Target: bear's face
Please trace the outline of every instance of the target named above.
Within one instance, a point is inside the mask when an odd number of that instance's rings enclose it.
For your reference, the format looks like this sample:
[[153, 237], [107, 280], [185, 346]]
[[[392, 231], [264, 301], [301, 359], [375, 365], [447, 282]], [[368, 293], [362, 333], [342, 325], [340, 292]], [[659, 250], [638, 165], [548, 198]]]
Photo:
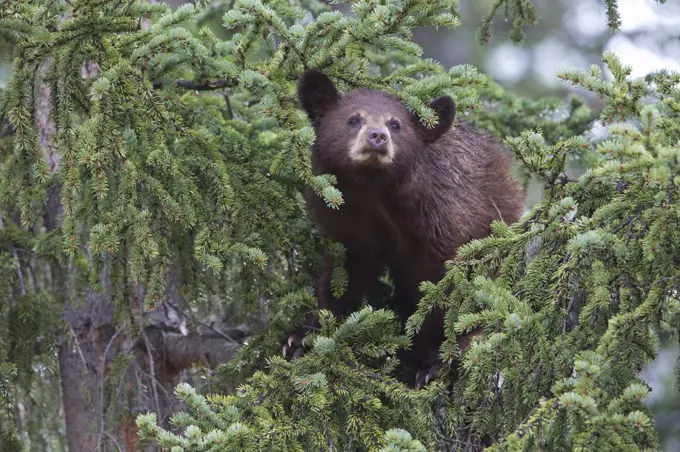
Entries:
[[314, 125], [317, 137], [315, 148], [318, 156], [335, 167], [356, 166], [388, 169], [396, 163], [405, 162], [412, 158], [414, 153], [440, 138], [451, 126], [455, 113], [455, 106], [451, 98], [446, 96], [435, 99], [430, 105], [438, 115], [439, 121], [435, 127], [428, 129], [421, 125], [417, 117], [410, 113], [399, 99], [386, 92], [363, 89], [340, 95], [330, 79], [320, 71], [311, 69], [304, 72], [298, 83], [298, 93], [301, 103]]

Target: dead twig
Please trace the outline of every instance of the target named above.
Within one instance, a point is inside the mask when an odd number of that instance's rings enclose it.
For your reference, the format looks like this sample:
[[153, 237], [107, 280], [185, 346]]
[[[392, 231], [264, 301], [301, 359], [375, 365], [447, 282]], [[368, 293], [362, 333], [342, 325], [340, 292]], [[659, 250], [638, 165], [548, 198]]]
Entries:
[[[219, 80], [198, 82], [187, 80], [178, 80], [174, 83], [176, 87], [199, 91], [204, 91], [215, 90], [238, 86], [238, 79], [221, 79]], [[165, 82], [157, 81], [152, 84], [154, 89], [162, 88]]]

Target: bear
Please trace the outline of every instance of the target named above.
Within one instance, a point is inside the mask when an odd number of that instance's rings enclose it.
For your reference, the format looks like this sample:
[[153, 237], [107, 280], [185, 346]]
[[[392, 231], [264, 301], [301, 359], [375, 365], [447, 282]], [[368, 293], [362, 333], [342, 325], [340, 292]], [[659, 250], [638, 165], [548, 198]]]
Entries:
[[[344, 267], [348, 276], [347, 286], [339, 300], [334, 297], [331, 289], [332, 257], [327, 253], [314, 290], [319, 308], [330, 310], [335, 316], [344, 317], [357, 309], [364, 298], [372, 292], [387, 269], [395, 287], [390, 305], [404, 322], [414, 312], [421, 297], [419, 286], [422, 281], [437, 282], [445, 275], [445, 261], [455, 258], [457, 249], [469, 241], [489, 235], [492, 221], [500, 220], [510, 224], [519, 220], [524, 208], [523, 192], [511, 173], [511, 160], [500, 143], [487, 134], [459, 119], [454, 127], [456, 105], [450, 96], [434, 98], [429, 105], [438, 116], [437, 125], [427, 128], [397, 97], [387, 92], [364, 88], [341, 94], [327, 75], [318, 69], [306, 69], [298, 79], [297, 92], [302, 107], [312, 123], [316, 136], [311, 152], [311, 167], [314, 175], [333, 174], [345, 201], [339, 208], [330, 208], [310, 186], [304, 189], [303, 196], [312, 218], [322, 233], [343, 245], [346, 251]], [[434, 309], [427, 316], [410, 349], [398, 355], [402, 364], [416, 371], [415, 377], [408, 377], [409, 385], [419, 388], [438, 376], [443, 364], [439, 357], [439, 347], [444, 339], [444, 313]], [[309, 313], [302, 328], [289, 336], [283, 345], [283, 356], [300, 354], [304, 332], [318, 324], [314, 316]], [[466, 347], [472, 337], [458, 339], [462, 348]]]

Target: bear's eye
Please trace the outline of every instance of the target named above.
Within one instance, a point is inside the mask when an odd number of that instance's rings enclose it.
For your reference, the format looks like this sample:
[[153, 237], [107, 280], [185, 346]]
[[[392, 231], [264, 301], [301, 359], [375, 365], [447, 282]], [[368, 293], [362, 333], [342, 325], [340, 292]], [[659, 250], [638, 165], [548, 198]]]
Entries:
[[347, 123], [351, 126], [355, 126], [359, 124], [361, 121], [360, 117], [358, 115], [354, 115], [349, 118]]
[[400, 130], [400, 125], [399, 121], [395, 120], [392, 120], [388, 122], [388, 126], [392, 131], [396, 131]]

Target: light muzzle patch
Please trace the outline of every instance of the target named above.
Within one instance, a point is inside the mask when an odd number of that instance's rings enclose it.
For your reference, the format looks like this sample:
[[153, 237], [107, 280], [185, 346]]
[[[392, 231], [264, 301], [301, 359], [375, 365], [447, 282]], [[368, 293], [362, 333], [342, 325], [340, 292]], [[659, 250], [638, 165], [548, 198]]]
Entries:
[[[387, 122], [392, 117], [382, 116], [376, 117], [369, 115], [362, 111], [357, 112], [364, 120], [362, 126], [355, 137], [349, 151], [349, 158], [354, 162], [361, 164], [370, 164], [385, 165], [393, 162], [395, 154], [395, 148], [389, 128], [387, 126]], [[368, 131], [375, 128], [379, 128], [385, 131], [388, 137], [385, 152], [380, 152], [374, 149], [368, 142]]]

